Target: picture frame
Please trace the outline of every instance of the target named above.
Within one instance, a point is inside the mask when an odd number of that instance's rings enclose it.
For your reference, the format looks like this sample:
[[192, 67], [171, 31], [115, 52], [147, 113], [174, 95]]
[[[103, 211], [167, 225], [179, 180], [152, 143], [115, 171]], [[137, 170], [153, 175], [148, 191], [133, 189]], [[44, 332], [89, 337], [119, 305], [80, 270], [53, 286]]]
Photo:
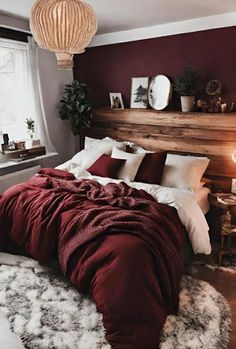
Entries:
[[121, 93], [115, 93], [111, 92], [113, 93], [109, 93], [110, 99], [111, 108], [116, 109], [124, 109], [124, 105], [122, 95]]
[[130, 107], [133, 108], [147, 108], [148, 104], [148, 90], [150, 77], [134, 77], [132, 78], [131, 91], [131, 98]]

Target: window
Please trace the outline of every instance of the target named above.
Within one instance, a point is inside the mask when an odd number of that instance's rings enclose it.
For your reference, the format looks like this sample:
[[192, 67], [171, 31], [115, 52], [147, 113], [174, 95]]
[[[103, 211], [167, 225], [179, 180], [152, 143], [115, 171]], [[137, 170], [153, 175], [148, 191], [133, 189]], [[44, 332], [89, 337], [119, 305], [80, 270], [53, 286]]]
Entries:
[[[8, 133], [10, 140], [26, 140], [30, 138], [27, 133], [26, 118], [30, 117], [35, 120], [34, 116], [35, 114], [35, 106], [32, 89], [32, 80], [29, 67], [28, 44], [26, 43], [3, 39], [0, 39], [0, 134]], [[37, 126], [35, 136], [38, 137], [37, 132]], [[2, 135], [1, 137], [0, 143], [2, 143]]]

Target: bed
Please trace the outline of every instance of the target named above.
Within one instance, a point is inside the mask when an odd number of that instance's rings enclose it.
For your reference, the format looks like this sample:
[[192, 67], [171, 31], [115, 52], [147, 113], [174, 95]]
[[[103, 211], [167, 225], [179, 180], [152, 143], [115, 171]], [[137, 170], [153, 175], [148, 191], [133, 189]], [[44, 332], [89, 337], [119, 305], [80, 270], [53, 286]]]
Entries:
[[[12, 241], [23, 251], [41, 263], [45, 263], [52, 259], [58, 259], [63, 273], [80, 293], [89, 295], [95, 300], [98, 312], [102, 313], [107, 339], [112, 348], [120, 349], [145, 348], [158, 348], [159, 335], [168, 314], [177, 313], [179, 285], [184, 271], [184, 259], [186, 244], [191, 243], [191, 247], [195, 254], [200, 253], [209, 254], [211, 250], [208, 232], [208, 226], [203, 213], [208, 209], [206, 199], [209, 191], [203, 187], [200, 180], [210, 161], [205, 157], [191, 157], [151, 152], [129, 142], [119, 142], [110, 138], [99, 140], [87, 137], [84, 150], [75, 155], [72, 159], [54, 169], [43, 169], [29, 181], [10, 188], [0, 198], [0, 231], [1, 245], [6, 246]], [[173, 170], [173, 163], [179, 163], [180, 158], [182, 162], [178, 171], [186, 169], [178, 176], [170, 170], [164, 177], [168, 179], [165, 186], [160, 186], [166, 167]], [[151, 166], [146, 172], [147, 162], [141, 172], [142, 166], [147, 159]], [[153, 160], [159, 167], [152, 174]], [[174, 181], [175, 187], [168, 186], [169, 181]], [[132, 153], [127, 152], [127, 145], [133, 149]]]
[[[67, 277], [80, 292], [92, 295], [96, 302], [98, 311], [102, 313], [108, 342], [116, 349], [157, 348], [160, 332], [167, 315], [177, 311], [179, 282], [184, 270], [184, 257], [194, 253], [210, 254], [211, 249], [205, 215], [209, 208], [208, 199], [209, 189], [204, 186], [203, 174], [213, 181], [213, 190], [227, 183], [235, 170], [229, 158], [236, 146], [235, 139], [236, 124], [232, 116], [224, 116], [225, 120], [219, 116], [196, 114], [183, 115], [175, 113], [157, 113], [152, 111], [99, 109], [95, 113], [93, 124], [85, 143], [85, 149], [56, 169], [44, 169], [27, 183], [9, 189], [0, 200], [0, 228], [1, 246], [6, 245], [4, 239], [10, 237], [23, 250], [42, 263], [51, 258], [59, 258], [62, 270]], [[163, 158], [169, 167], [167, 179], [161, 181], [165, 170]], [[73, 232], [78, 228], [80, 232], [80, 238]], [[48, 219], [44, 217], [44, 212], [49, 212]], [[124, 162], [129, 165], [124, 172]], [[178, 168], [178, 173], [169, 170]], [[22, 224], [24, 230], [18, 230]], [[163, 154], [156, 155], [151, 152]]]

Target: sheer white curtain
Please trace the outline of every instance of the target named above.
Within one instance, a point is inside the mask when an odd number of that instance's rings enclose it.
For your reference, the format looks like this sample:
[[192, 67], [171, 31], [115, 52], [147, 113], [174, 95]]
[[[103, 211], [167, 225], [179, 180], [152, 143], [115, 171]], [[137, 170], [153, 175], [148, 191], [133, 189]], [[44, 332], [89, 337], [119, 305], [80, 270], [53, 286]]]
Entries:
[[32, 97], [34, 101], [35, 115], [35, 119], [38, 126], [38, 130], [40, 138], [42, 144], [46, 146], [47, 151], [54, 152], [55, 148], [50, 139], [44, 107], [42, 95], [41, 85], [38, 64], [38, 47], [33, 38], [28, 36], [28, 48], [29, 68], [31, 81], [31, 87]]
[[[26, 118], [34, 118], [34, 103], [31, 96], [30, 77], [30, 73], [28, 69], [28, 48], [27, 44], [14, 42], [8, 40], [0, 39], [0, 131], [3, 133], [8, 133], [11, 140], [16, 140], [27, 139], [28, 137], [27, 133]], [[36, 130], [36, 137], [37, 135], [37, 128]]]
[[28, 44], [17, 42], [10, 40], [0, 39], [0, 134], [8, 133], [10, 140], [26, 140], [30, 138], [27, 132], [26, 118], [32, 118], [35, 122], [35, 138], [39, 138], [42, 145], [46, 145], [47, 151], [56, 151], [50, 139], [43, 104], [38, 66], [38, 49], [32, 38], [29, 38]]

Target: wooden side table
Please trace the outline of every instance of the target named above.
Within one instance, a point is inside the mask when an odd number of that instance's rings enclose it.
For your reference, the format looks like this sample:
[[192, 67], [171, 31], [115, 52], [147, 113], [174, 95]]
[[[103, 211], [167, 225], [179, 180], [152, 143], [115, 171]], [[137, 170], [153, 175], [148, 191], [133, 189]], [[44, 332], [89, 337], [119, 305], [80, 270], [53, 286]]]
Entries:
[[231, 238], [236, 237], [236, 225], [232, 225], [231, 222], [231, 208], [236, 205], [236, 196], [232, 194], [232, 197], [235, 197], [235, 203], [234, 200], [227, 200], [231, 194], [213, 193], [214, 194], [209, 194], [209, 199], [210, 205], [222, 208], [221, 225], [221, 232], [220, 230], [221, 238], [221, 244], [218, 259], [218, 263], [221, 264], [223, 256], [228, 256], [234, 254], [235, 254], [236, 257], [236, 248], [233, 248], [231, 244], [233, 239]]

